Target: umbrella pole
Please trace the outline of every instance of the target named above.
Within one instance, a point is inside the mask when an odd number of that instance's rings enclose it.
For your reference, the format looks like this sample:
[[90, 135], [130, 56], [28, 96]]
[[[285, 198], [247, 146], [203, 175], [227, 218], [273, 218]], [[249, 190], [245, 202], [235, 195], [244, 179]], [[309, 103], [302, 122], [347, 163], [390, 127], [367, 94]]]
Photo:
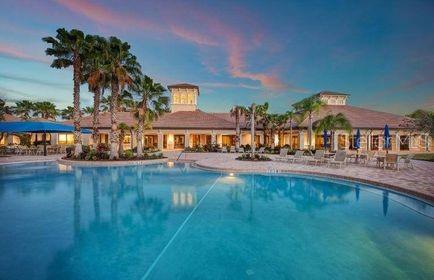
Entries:
[[43, 133], [43, 138], [44, 152], [44, 156], [47, 156], [47, 152], [46, 141], [46, 132]]

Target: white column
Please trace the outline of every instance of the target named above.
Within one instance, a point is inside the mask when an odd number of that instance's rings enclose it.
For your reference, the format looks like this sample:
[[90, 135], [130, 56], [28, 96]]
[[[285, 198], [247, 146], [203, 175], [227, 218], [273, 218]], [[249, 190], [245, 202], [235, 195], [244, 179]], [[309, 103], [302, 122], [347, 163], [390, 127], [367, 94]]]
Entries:
[[131, 131], [131, 145], [130, 143], [131, 148], [133, 148], [137, 146], [136, 132], [135, 131]]
[[[58, 143], [58, 133], [51, 133], [51, 144], [53, 145], [57, 145]], [[83, 133], [82, 135], [83, 139], [85, 137]]]
[[211, 143], [214, 145], [218, 144], [217, 143], [216, 135], [214, 131], [212, 131], [211, 134]]
[[338, 133], [336, 130], [333, 135], [333, 150], [336, 151], [338, 150]]
[[368, 151], [371, 150], [371, 135], [369, 134], [367, 134], [366, 139], [367, 145], [367, 149]]
[[395, 136], [395, 141], [396, 151], [399, 152], [400, 150], [400, 137], [398, 133], [398, 131]]
[[184, 145], [185, 148], [190, 147], [190, 132], [189, 134], [187, 130], [185, 134], [184, 133], [185, 138]]
[[160, 131], [158, 134], [158, 148], [161, 152], [163, 149], [163, 135]]
[[305, 142], [304, 139], [305, 141], [304, 137], [305, 139], [304, 135], [305, 135], [303, 130], [302, 129], [299, 133], [299, 148], [300, 150], [305, 149]]

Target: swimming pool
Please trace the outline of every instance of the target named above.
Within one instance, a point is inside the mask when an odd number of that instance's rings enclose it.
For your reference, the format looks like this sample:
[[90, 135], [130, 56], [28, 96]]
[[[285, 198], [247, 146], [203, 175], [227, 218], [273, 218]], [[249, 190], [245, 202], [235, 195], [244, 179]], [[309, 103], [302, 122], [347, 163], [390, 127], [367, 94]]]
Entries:
[[274, 279], [291, 278], [295, 279], [402, 278], [434, 279], [434, 232], [433, 207], [416, 199], [356, 183], [297, 175], [243, 175], [214, 173], [193, 168], [187, 164], [174, 164], [147, 166], [83, 168], [66, 166], [55, 163], [0, 166], [0, 279], [244, 279]]

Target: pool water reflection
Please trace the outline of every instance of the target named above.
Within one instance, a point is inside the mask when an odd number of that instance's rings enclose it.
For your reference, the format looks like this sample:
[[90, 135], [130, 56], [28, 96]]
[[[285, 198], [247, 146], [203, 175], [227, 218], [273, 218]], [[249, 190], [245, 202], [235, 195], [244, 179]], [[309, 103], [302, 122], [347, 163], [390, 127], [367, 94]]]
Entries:
[[283, 176], [220, 174], [198, 170], [184, 164], [101, 168], [74, 168], [53, 163], [41, 164], [26, 164], [0, 167], [0, 247], [3, 252], [0, 256], [0, 279], [85, 279], [141, 279], [145, 276], [152, 279], [233, 278], [279, 279], [284, 278], [432, 278], [434, 274], [434, 223], [432, 217], [432, 206], [404, 196], [358, 184], [301, 176]]

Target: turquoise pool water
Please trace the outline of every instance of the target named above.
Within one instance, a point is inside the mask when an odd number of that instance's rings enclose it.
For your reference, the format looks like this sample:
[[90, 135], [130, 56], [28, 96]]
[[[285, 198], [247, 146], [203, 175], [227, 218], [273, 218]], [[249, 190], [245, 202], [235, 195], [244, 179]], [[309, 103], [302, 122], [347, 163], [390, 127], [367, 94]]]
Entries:
[[279, 279], [434, 279], [434, 232], [433, 207], [414, 199], [360, 184], [305, 176], [245, 175], [223, 174], [202, 171], [184, 164], [102, 168], [72, 168], [54, 163], [13, 165], [0, 167], [0, 279]]

